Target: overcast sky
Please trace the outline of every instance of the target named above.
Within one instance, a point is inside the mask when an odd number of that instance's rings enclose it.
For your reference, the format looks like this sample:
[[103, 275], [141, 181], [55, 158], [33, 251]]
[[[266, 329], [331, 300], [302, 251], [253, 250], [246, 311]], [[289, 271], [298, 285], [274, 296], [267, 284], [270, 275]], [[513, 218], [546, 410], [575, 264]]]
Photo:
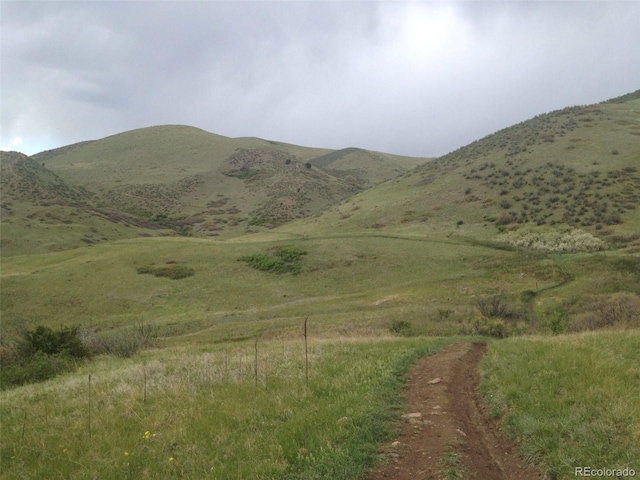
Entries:
[[0, 146], [29, 154], [85, 140], [97, 139], [132, 129], [161, 124], [185, 124], [230, 137], [251, 136], [307, 146], [339, 149], [352, 146], [410, 156], [438, 156], [532, 116], [567, 106], [597, 102], [640, 89], [640, 1], [541, 2], [281, 1], [126, 1], [0, 1], [1, 45], [0, 72]]

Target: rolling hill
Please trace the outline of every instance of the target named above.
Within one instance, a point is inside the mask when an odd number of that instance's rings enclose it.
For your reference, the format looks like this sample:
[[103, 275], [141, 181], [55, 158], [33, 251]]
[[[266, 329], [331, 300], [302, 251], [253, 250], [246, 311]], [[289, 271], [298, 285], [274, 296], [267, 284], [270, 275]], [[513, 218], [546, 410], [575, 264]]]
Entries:
[[1, 188], [0, 192], [1, 224], [1, 233], [0, 244], [3, 256], [57, 251], [95, 244], [101, 242], [144, 235], [173, 234], [171, 230], [129, 214], [109, 208], [99, 208], [94, 204], [92, 194], [83, 188], [66, 182], [39, 162], [18, 152], [0, 152], [0, 170]]
[[640, 227], [640, 91], [596, 105], [571, 107], [539, 116], [495, 133], [368, 190], [355, 195], [335, 209], [325, 212], [321, 216], [282, 227], [291, 232], [306, 233], [336, 229], [347, 231], [367, 230], [404, 232], [419, 235], [465, 236], [480, 239], [494, 238], [498, 233], [523, 228], [555, 229], [563, 226], [580, 229], [616, 244], [633, 241]]
[[379, 182], [396, 176], [427, 159], [401, 157], [356, 149], [334, 152], [324, 149], [313, 149], [253, 138], [231, 139], [186, 126], [158, 126], [127, 132], [96, 141], [83, 143], [37, 154], [33, 157], [71, 184], [80, 185], [95, 194], [95, 201], [98, 205], [121, 210], [145, 219], [157, 220], [181, 232], [199, 236], [235, 235], [277, 225], [320, 212], [329, 206]]
[[2, 254], [7, 255], [61, 250], [113, 240], [141, 236], [187, 235], [222, 238], [256, 232], [317, 213], [364, 189], [402, 173], [428, 159], [404, 157], [352, 148], [338, 151], [303, 147], [253, 138], [232, 139], [187, 126], [158, 126], [126, 132], [95, 141], [87, 141], [39, 153], [30, 158], [15, 152], [1, 154], [3, 169], [2, 205], [6, 213], [3, 217]]
[[[62, 204], [42, 206], [18, 196], [2, 203], [15, 214], [3, 214], [3, 254], [46, 253], [3, 263], [12, 280], [2, 282], [6, 298], [18, 298], [27, 286], [46, 293], [68, 272], [71, 290], [55, 291], [56, 301], [69, 306], [47, 315], [52, 299], [44, 295], [26, 304], [11, 299], [2, 304], [11, 323], [33, 318], [92, 317], [106, 328], [114, 328], [133, 315], [147, 317], [170, 332], [196, 329], [205, 324], [223, 336], [233, 336], [229, 324], [262, 326], [263, 320], [284, 326], [302, 313], [321, 317], [329, 330], [352, 312], [359, 312], [379, 327], [392, 318], [419, 323], [427, 332], [467, 329], [478, 297], [504, 292], [521, 318], [537, 319], [531, 302], [540, 289], [568, 285], [542, 310], [546, 311], [571, 297], [567, 312], [582, 313], [591, 300], [583, 300], [606, 279], [608, 293], [628, 291], [637, 296], [637, 283], [629, 278], [638, 270], [637, 254], [640, 249], [640, 176], [640, 99], [638, 93], [597, 105], [569, 108], [543, 115], [501, 131], [367, 189], [354, 176], [355, 166], [372, 182], [380, 179], [380, 167], [401, 169], [409, 160], [356, 149], [329, 151], [284, 145], [257, 139], [229, 139], [188, 127], [154, 127], [41, 153], [32, 159], [20, 157], [40, 185], [54, 185]], [[247, 272], [238, 259], [243, 256], [268, 265], [287, 243], [305, 249], [301, 277], [264, 280], [263, 272]], [[139, 273], [183, 268], [196, 276], [158, 290], [157, 280], [142, 278]], [[570, 256], [561, 261], [534, 247], [563, 253], [611, 250], [602, 260]], [[93, 245], [94, 249], [49, 257], [47, 252], [80, 245]], [[60, 271], [41, 272], [37, 264], [52, 258], [66, 266]], [[6, 196], [19, 184], [7, 175]], [[568, 269], [581, 279], [567, 284]], [[96, 289], [109, 291], [113, 297], [94, 296]], [[589, 273], [596, 264], [602, 272], [598, 279]], [[252, 286], [251, 298], [245, 297], [247, 284]]]

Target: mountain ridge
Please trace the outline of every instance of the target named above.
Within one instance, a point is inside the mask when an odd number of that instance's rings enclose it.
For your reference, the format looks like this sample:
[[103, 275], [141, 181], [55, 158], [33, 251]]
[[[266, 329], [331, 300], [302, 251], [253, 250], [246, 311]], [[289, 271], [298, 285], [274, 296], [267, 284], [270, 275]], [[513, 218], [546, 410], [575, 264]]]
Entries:
[[[468, 235], [489, 239], [500, 233], [528, 225], [553, 228], [564, 226], [584, 229], [600, 237], [630, 235], [640, 227], [637, 206], [640, 202], [640, 141], [640, 90], [595, 104], [568, 107], [534, 117], [484, 137], [436, 159], [404, 157], [352, 147], [336, 150], [305, 147], [251, 137], [231, 138], [186, 125], [161, 125], [136, 129], [35, 154], [27, 163], [44, 177], [57, 179], [59, 191], [82, 192], [82, 204], [72, 206], [54, 195], [57, 210], [75, 208], [76, 212], [59, 212], [52, 216], [67, 226], [80, 216], [96, 231], [70, 244], [61, 241], [58, 249], [130, 236], [185, 235], [224, 239], [278, 228], [302, 234], [316, 229], [368, 229]], [[29, 202], [3, 183], [3, 212], [22, 210], [23, 217], [46, 218], [46, 204], [15, 209], [7, 200]], [[40, 224], [27, 220], [15, 232], [35, 232]], [[13, 215], [3, 237], [19, 224], [20, 215]], [[104, 220], [117, 224], [115, 230], [101, 226]]]
[[[60, 248], [120, 238], [128, 232], [110, 233], [111, 225], [101, 225], [105, 219], [130, 229], [128, 235], [150, 236], [175, 234], [225, 238], [256, 232], [315, 214], [342, 201], [357, 192], [395, 176], [428, 159], [395, 156], [358, 149], [342, 151], [343, 165], [334, 164], [332, 169], [312, 165], [313, 159], [328, 155], [332, 150], [305, 147], [251, 137], [234, 139], [185, 125], [159, 125], [119, 133], [99, 140], [85, 141], [24, 157], [26, 163], [37, 165], [42, 176], [54, 176], [68, 188], [84, 192], [83, 203], [74, 207], [76, 211], [43, 212], [43, 205], [29, 204], [28, 196], [19, 196], [9, 187], [5, 188], [3, 204], [19, 201], [23, 203], [23, 225], [18, 229], [18, 217], [12, 218], [13, 225], [4, 232], [22, 234], [27, 230], [34, 234], [41, 224], [31, 222], [27, 218], [58, 218], [64, 225], [72, 225], [79, 215], [86, 222], [90, 216], [94, 235], [75, 240], [70, 246], [61, 241]], [[343, 164], [355, 155], [358, 157], [351, 168]], [[52, 229], [49, 221], [44, 229]], [[14, 238], [12, 244], [17, 245], [19, 240]]]

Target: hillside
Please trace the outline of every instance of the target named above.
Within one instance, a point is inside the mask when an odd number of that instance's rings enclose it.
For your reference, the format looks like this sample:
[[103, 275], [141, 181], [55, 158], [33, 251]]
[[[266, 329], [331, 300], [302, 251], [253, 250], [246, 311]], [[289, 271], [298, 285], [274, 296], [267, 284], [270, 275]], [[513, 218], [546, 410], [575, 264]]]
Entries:
[[159, 225], [144, 221], [135, 216], [107, 208], [97, 208], [93, 202], [91, 194], [83, 188], [69, 184], [34, 159], [17, 152], [0, 152], [0, 170], [1, 188], [0, 192], [1, 224], [1, 234], [0, 243], [3, 257], [11, 255], [50, 252], [91, 245], [102, 242], [145, 235], [171, 234], [172, 232]]
[[640, 127], [640, 94], [636, 93], [596, 105], [572, 107], [542, 115], [492, 134], [376, 187], [354, 196], [337, 208], [317, 218], [286, 226], [286, 231], [299, 232], [329, 231], [338, 227], [344, 231], [370, 230], [403, 232], [421, 235], [469, 236], [478, 239], [491, 239], [501, 232], [523, 228], [555, 229], [564, 226], [581, 229], [616, 244], [640, 231]]
[[309, 148], [252, 138], [228, 138], [185, 126], [160, 126], [136, 130], [89, 142], [85, 142], [38, 154], [33, 157], [70, 184], [79, 185], [94, 193], [96, 205], [123, 211], [195, 236], [226, 236], [258, 231], [321, 212], [329, 206], [379, 182], [392, 178], [427, 160], [376, 153], [358, 149], [336, 152], [330, 150]]

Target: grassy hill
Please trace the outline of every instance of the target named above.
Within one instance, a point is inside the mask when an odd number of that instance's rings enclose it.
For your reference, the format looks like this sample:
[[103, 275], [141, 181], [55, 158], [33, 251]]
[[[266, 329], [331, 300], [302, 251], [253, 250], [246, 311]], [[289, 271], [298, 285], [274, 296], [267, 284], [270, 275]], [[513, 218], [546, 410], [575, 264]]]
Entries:
[[80, 185], [95, 194], [95, 202], [100, 206], [119, 210], [169, 226], [180, 232], [198, 236], [226, 236], [253, 232], [317, 213], [331, 205], [371, 185], [396, 176], [426, 159], [410, 158], [357, 150], [358, 154], [337, 154], [343, 161], [326, 161], [326, 156], [334, 154], [330, 150], [309, 148], [252, 138], [231, 139], [186, 126], [159, 126], [130, 131], [93, 142], [86, 142], [38, 154], [33, 157], [71, 184]]
[[146, 222], [135, 216], [107, 208], [96, 207], [89, 192], [82, 187], [69, 184], [38, 161], [17, 152], [0, 152], [0, 175], [1, 183], [0, 200], [1, 238], [2, 256], [50, 252], [76, 248], [102, 242], [145, 235], [171, 234], [175, 233], [159, 225]]
[[527, 226], [554, 228], [568, 226], [585, 230], [616, 245], [633, 243], [635, 233], [640, 232], [640, 130], [640, 99], [637, 92], [621, 99], [591, 106], [573, 107], [542, 115], [484, 138], [431, 162], [426, 163], [398, 178], [354, 196], [333, 210], [313, 219], [286, 226], [287, 231], [303, 232], [341, 230], [397, 231], [420, 235], [468, 236], [478, 239], [493, 239], [497, 233]]

